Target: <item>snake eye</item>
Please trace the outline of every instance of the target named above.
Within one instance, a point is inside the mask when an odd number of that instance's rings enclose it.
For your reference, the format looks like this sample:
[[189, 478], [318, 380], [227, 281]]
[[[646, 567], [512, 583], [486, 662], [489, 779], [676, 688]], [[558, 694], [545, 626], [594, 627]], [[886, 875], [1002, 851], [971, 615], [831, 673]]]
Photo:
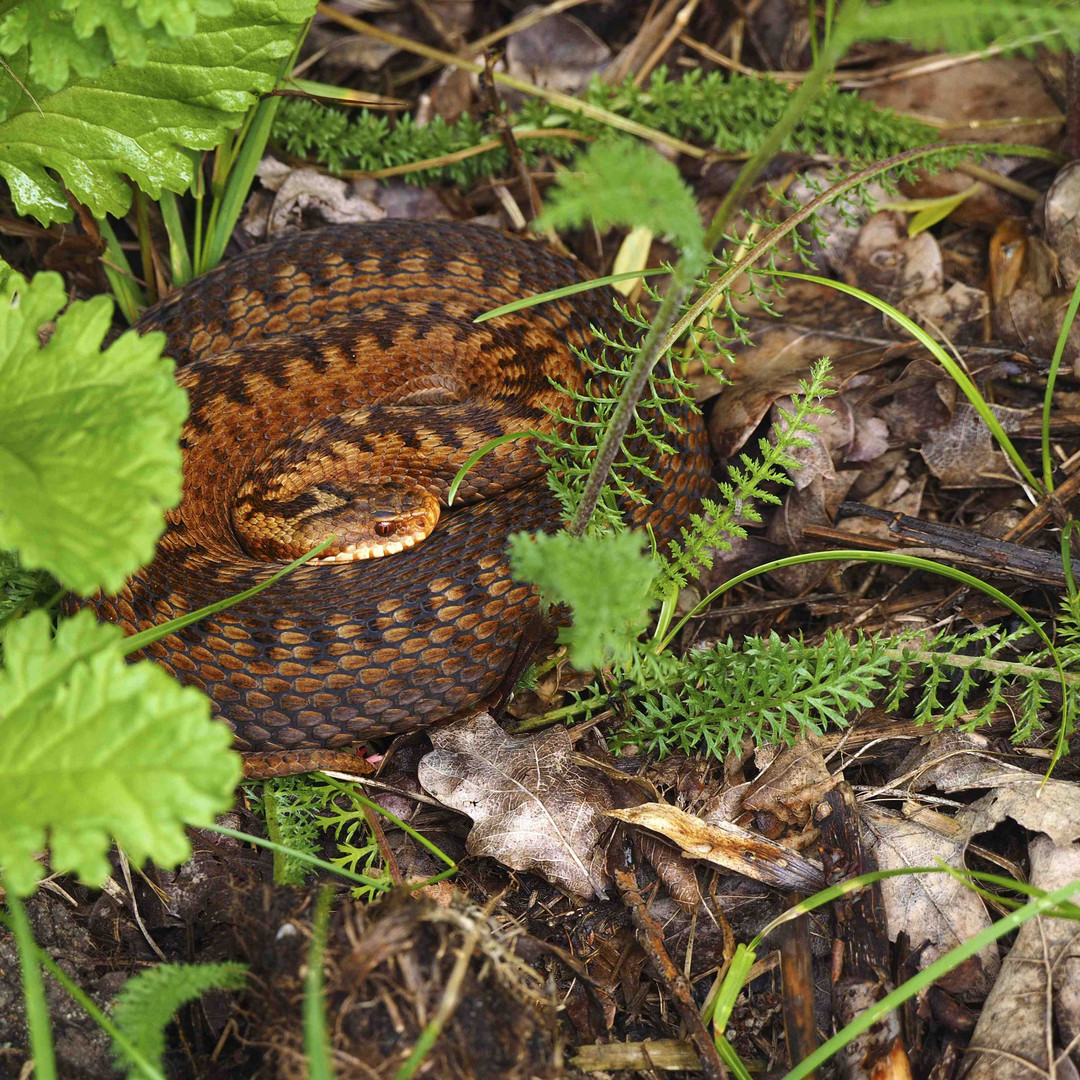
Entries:
[[388, 537], [396, 530], [393, 522], [384, 520], [375, 522], [375, 532], [378, 537]]

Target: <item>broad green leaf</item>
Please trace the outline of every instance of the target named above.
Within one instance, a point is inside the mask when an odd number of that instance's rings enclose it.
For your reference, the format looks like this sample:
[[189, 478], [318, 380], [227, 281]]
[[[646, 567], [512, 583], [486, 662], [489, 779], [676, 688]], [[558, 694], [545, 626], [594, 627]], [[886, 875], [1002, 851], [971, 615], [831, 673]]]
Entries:
[[548, 193], [546, 209], [537, 222], [538, 228], [579, 226], [591, 218], [601, 232], [614, 225], [647, 228], [656, 235], [672, 237], [682, 251], [697, 257], [702, 252], [703, 232], [696, 201], [674, 164], [643, 144], [622, 138], [596, 142], [576, 162], [573, 171], [565, 170], [559, 173], [557, 186]]
[[[99, 348], [112, 320], [113, 301], [103, 296], [75, 303], [57, 317], [67, 298], [59, 273], [41, 273], [30, 283], [13, 273], [0, 291], [0, 534], [0, 546], [17, 550], [26, 569], [45, 568], [65, 585], [87, 596], [99, 588], [114, 592], [133, 571], [150, 560], [163, 527], [163, 510], [178, 503], [181, 485], [179, 435], [187, 411], [186, 396], [173, 380], [173, 363], [160, 357], [165, 335], [125, 333], [102, 352]], [[55, 328], [44, 346], [39, 340], [54, 318]]]
[[95, 77], [114, 60], [127, 60], [137, 66], [146, 62], [149, 45], [167, 46], [174, 37], [190, 36], [195, 31], [197, 15], [227, 15], [232, 9], [232, 0], [19, 0], [0, 17], [0, 55], [9, 56], [27, 46], [30, 51], [29, 74], [34, 81], [52, 92], [61, 89], [73, 72], [84, 77]]
[[21, 894], [29, 893], [44, 871], [34, 856], [49, 844], [53, 871], [75, 873], [82, 881], [96, 886], [110, 872], [106, 854], [113, 838], [137, 865], [150, 858], [161, 865], [176, 865], [190, 854], [185, 825], [207, 825], [229, 806], [241, 769], [239, 757], [228, 749], [232, 737], [226, 726], [211, 720], [209, 700], [195, 689], [181, 687], [150, 660], [128, 665], [122, 654], [123, 634], [118, 627], [98, 623], [88, 609], [61, 623], [53, 639], [47, 614], [39, 609], [10, 627], [5, 643], [5, 666], [0, 671], [0, 784], [5, 808], [0, 820], [0, 859], [6, 884]]
[[64, 187], [99, 217], [106, 213], [122, 217], [132, 202], [128, 176], [154, 199], [164, 190], [182, 193], [189, 187], [197, 157], [189, 152], [218, 146], [227, 130], [238, 127], [259, 94], [272, 90], [282, 59], [290, 54], [302, 25], [314, 9], [314, 0], [234, 0], [235, 8], [228, 16], [198, 18], [195, 33], [164, 45], [148, 41], [144, 63], [138, 66], [127, 60], [109, 66], [95, 78], [79, 77], [54, 93], [31, 77], [31, 58], [26, 46], [6, 58], [0, 77], [0, 169], [19, 213], [31, 214], [44, 224], [73, 218]]
[[634, 638], [646, 629], [652, 604], [650, 587], [659, 570], [655, 563], [643, 554], [641, 536], [627, 533], [577, 538], [563, 532], [552, 535], [519, 533], [510, 538], [510, 556], [514, 577], [536, 584], [547, 599], [573, 607], [573, 624], [567, 633], [572, 661], [580, 671], [600, 667], [614, 656], [625, 656]]

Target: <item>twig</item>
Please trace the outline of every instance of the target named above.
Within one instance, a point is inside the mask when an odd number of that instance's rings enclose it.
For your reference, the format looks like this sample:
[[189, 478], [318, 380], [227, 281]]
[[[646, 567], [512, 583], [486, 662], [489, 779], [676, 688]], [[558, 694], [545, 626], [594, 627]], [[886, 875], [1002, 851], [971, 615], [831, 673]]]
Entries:
[[705, 1080], [727, 1080], [728, 1073], [703, 1022], [688, 980], [673, 962], [665, 947], [661, 926], [649, 913], [632, 871], [618, 868], [613, 876], [638, 930], [638, 939], [648, 958], [655, 975], [670, 995], [698, 1055], [701, 1073]]

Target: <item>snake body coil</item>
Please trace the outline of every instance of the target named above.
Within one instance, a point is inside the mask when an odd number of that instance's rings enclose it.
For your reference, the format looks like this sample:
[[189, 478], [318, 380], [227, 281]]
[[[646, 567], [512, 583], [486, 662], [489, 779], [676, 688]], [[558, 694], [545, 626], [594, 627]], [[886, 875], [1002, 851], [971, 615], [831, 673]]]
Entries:
[[[542, 406], [560, 401], [549, 379], [579, 391], [590, 377], [569, 347], [590, 344], [589, 323], [614, 334], [618, 326], [609, 291], [591, 291], [477, 325], [471, 319], [494, 306], [579, 280], [573, 263], [536, 244], [476, 226], [392, 221], [304, 233], [260, 247], [190, 284], [147, 313], [137, 328], [164, 330], [192, 409], [183, 435], [184, 489], [151, 565], [133, 576], [119, 595], [92, 600], [100, 616], [134, 633], [263, 581], [289, 553], [260, 549], [263, 517], [301, 521], [305, 528], [337, 533], [357, 482], [388, 491], [415, 490], [443, 500], [449, 482], [472, 449], [503, 433], [550, 425]], [[460, 497], [427, 538], [406, 551], [365, 561], [306, 565], [256, 597], [186, 628], [145, 650], [183, 682], [203, 689], [235, 731], [238, 749], [251, 751], [332, 748], [458, 716], [498, 692], [538, 599], [533, 589], [510, 578], [505, 539], [515, 531], [557, 528], [560, 516], [529, 439], [517, 439], [481, 460]], [[685, 433], [668, 433], [682, 452], [672, 457], [649, 450], [658, 479], [644, 489], [651, 502], [630, 512], [636, 525], [650, 524], [659, 540], [672, 537], [709, 485], [709, 461], [701, 418], [685, 415]], [[295, 543], [308, 548], [311, 532], [299, 531]]]

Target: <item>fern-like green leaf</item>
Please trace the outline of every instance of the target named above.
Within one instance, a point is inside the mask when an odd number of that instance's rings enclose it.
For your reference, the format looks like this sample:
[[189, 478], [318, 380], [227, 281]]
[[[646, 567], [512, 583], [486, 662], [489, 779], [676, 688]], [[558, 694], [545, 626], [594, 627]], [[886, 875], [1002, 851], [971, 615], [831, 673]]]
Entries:
[[581, 671], [599, 667], [614, 657], [625, 657], [632, 649], [636, 636], [646, 629], [651, 602], [650, 589], [658, 568], [642, 551], [642, 538], [629, 533], [577, 538], [563, 532], [554, 535], [517, 533], [510, 540], [511, 564], [515, 578], [536, 584], [547, 599], [569, 605], [573, 611], [573, 623], [567, 634], [573, 664]]
[[[127, 980], [114, 1001], [112, 1020], [143, 1057], [159, 1068], [165, 1048], [165, 1029], [180, 1008], [210, 990], [237, 990], [245, 985], [247, 969], [240, 963], [218, 963], [205, 965], [165, 964], [143, 971]], [[145, 1075], [134, 1064], [119, 1044], [113, 1044], [118, 1063], [126, 1069], [129, 1080], [135, 1080]]]
[[574, 169], [560, 172], [557, 185], [548, 195], [545, 209], [536, 223], [539, 229], [578, 227], [591, 219], [602, 233], [614, 225], [643, 226], [658, 235], [670, 237], [685, 254], [689, 254], [698, 262], [703, 256], [703, 230], [696, 202], [675, 165], [649, 147], [625, 138], [609, 138], [593, 144], [576, 162]]

